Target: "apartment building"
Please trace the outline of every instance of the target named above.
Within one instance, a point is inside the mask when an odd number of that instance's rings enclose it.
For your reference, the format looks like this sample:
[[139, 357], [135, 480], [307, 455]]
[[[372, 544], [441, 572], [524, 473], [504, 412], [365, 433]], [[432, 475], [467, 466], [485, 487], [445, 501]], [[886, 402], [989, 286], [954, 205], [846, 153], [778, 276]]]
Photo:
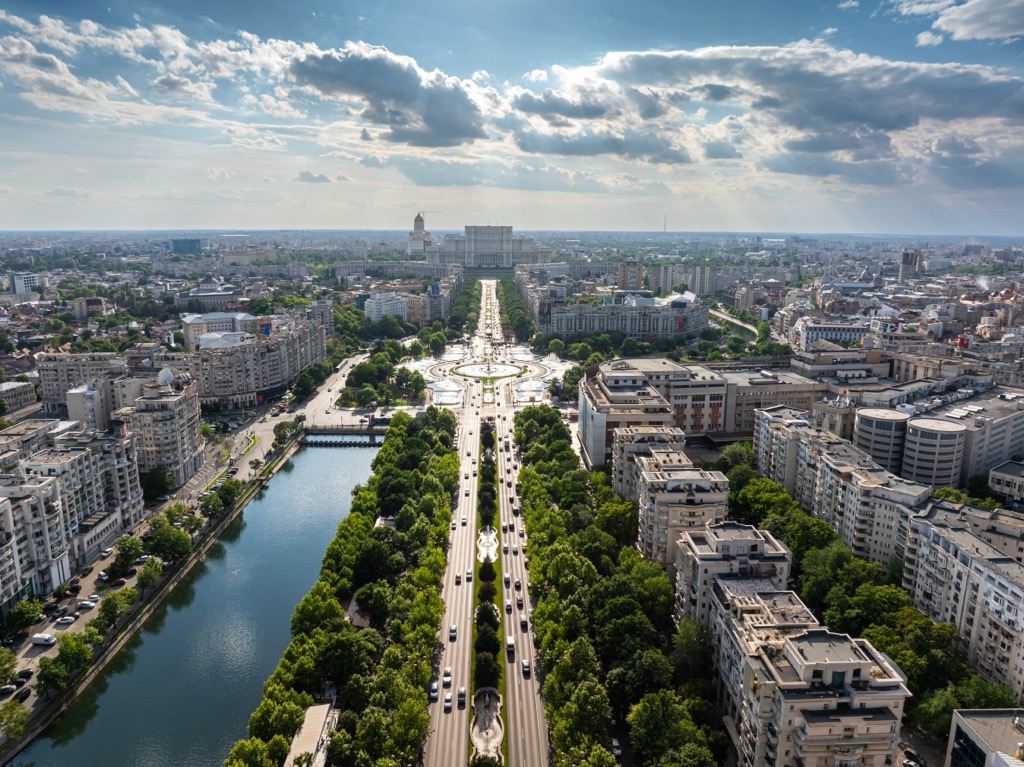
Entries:
[[[709, 307], [693, 293], [683, 293], [660, 298], [632, 294], [615, 298], [601, 304], [579, 303], [566, 296], [560, 300], [541, 303], [544, 309], [532, 317], [539, 332], [563, 336], [575, 334], [590, 334], [606, 332], [618, 332], [634, 338], [646, 338], [679, 335], [695, 336], [708, 325]], [[527, 301], [528, 308], [539, 304]]]
[[906, 701], [911, 696], [899, 667], [867, 641], [818, 627], [784, 636], [779, 644], [760, 645], [747, 656], [741, 692], [743, 703], [737, 737], [742, 767], [884, 767], [893, 763]]
[[113, 414], [114, 418], [125, 422], [136, 435], [136, 450], [138, 458], [139, 471], [143, 473], [163, 466], [173, 476], [176, 487], [185, 483], [204, 463], [203, 442], [200, 431], [198, 383], [183, 376], [176, 376], [169, 370], [163, 370], [154, 383], [147, 385], [131, 407], [122, 407]]
[[619, 263], [617, 271], [617, 280], [616, 284], [619, 290], [643, 290], [644, 286], [644, 267], [639, 261], [633, 260], [627, 260]]
[[[612, 488], [618, 495], [632, 500], [638, 498], [639, 478], [637, 458], [650, 455], [655, 451], [664, 452], [669, 451], [680, 454], [685, 457], [685, 434], [681, 429], [644, 426], [628, 426], [613, 430], [612, 457]], [[687, 458], [687, 465], [692, 465]]]
[[33, 596], [49, 596], [57, 586], [70, 578], [73, 570], [70, 559], [70, 539], [63, 510], [59, 483], [52, 477], [23, 476], [19, 473], [0, 475], [0, 612], [6, 615], [17, 600]]
[[1024, 518], [1006, 510], [995, 515], [945, 502], [933, 502], [921, 512], [907, 517], [898, 534], [898, 546], [904, 562], [903, 584], [918, 609], [934, 620], [952, 623], [956, 627], [969, 662], [986, 678], [1009, 686], [1019, 698], [1024, 696], [1024, 563]]
[[684, 453], [668, 450], [664, 451], [654, 450], [651, 455], [637, 457], [639, 514], [637, 548], [644, 557], [661, 565], [671, 571], [676, 561], [676, 543], [684, 531], [703, 528], [707, 525], [723, 522], [728, 514], [729, 479], [721, 472], [694, 468]]
[[927, 501], [930, 495], [930, 486], [905, 480], [881, 467], [862, 451], [829, 433], [811, 425], [806, 412], [781, 406], [758, 411], [754, 439], [754, 452], [759, 473], [777, 482], [808, 512], [828, 522], [857, 556], [883, 564], [899, 554], [895, 538], [900, 519]]
[[37, 368], [43, 409], [46, 414], [62, 415], [67, 413], [66, 392], [92, 379], [102, 378], [112, 375], [122, 375], [128, 372], [125, 357], [113, 352], [105, 353], [71, 354], [59, 353], [38, 355]]
[[677, 619], [684, 617], [695, 619], [704, 626], [708, 625], [711, 612], [711, 591], [717, 577], [728, 575], [768, 579], [779, 590], [785, 589], [789, 579], [791, 555], [787, 547], [767, 531], [733, 521], [705, 525], [704, 529], [683, 531], [677, 541], [675, 549], [675, 612]]
[[11, 381], [0, 382], [0, 397], [7, 403], [7, 412], [18, 410], [36, 403], [36, 397], [35, 386], [29, 382]]

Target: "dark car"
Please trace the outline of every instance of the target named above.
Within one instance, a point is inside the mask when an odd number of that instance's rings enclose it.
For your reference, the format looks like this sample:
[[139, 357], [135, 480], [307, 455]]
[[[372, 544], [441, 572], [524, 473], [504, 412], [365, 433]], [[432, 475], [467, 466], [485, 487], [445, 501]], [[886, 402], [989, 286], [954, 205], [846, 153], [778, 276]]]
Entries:
[[34, 670], [30, 668], [25, 668], [27, 669], [22, 669], [17, 672], [17, 677], [24, 679], [30, 679], [34, 674]]
[[18, 700], [19, 702], [23, 702], [29, 698], [31, 694], [31, 689], [26, 687], [20, 690], [15, 694], [14, 699]]

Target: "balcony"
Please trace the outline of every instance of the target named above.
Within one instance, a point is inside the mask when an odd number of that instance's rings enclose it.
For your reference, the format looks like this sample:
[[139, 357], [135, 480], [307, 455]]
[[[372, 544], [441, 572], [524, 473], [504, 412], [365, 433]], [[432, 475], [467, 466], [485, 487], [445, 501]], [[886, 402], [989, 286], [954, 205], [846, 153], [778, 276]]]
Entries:
[[849, 734], [838, 733], [823, 735], [805, 735], [801, 729], [796, 729], [795, 738], [798, 748], [802, 744], [829, 744], [858, 743], [891, 743], [896, 741], [898, 737], [896, 733], [875, 733]]

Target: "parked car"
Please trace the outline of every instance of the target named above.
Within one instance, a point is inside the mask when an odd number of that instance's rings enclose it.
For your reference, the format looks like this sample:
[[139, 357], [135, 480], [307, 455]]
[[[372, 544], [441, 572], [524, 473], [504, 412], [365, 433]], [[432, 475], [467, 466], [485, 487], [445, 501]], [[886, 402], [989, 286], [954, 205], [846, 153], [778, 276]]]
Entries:
[[30, 697], [31, 693], [31, 688], [25, 687], [17, 692], [14, 697], [17, 700], [22, 703]]
[[109, 557], [114, 551], [113, 547], [107, 547], [101, 551], [101, 558], [105, 559]]
[[30, 668], [25, 668], [27, 669], [22, 669], [17, 672], [17, 677], [24, 679], [31, 679], [34, 674], [34, 670]]
[[124, 578], [120, 578], [112, 582], [112, 587], [121, 587], [127, 585], [127, 580]]
[[0, 687], [0, 696], [4, 696], [9, 695], [17, 691], [18, 688], [12, 684], [6, 684]]
[[90, 610], [96, 605], [91, 601], [86, 600], [79, 602], [77, 606], [79, 610]]
[[56, 625], [61, 625], [63, 626], [70, 625], [75, 622], [79, 614], [77, 612], [71, 615], [62, 616], [55, 621]]

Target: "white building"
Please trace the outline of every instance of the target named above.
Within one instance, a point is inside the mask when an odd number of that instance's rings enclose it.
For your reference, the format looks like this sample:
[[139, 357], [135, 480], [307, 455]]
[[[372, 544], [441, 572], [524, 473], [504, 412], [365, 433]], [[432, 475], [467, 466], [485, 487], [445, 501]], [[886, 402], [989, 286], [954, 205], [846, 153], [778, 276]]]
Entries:
[[36, 403], [36, 397], [35, 386], [29, 382], [12, 381], [0, 382], [0, 397], [6, 402], [7, 406], [8, 412], [18, 410]]
[[458, 264], [468, 268], [485, 267], [499, 267], [508, 268], [521, 264], [549, 263], [551, 256], [550, 248], [535, 244], [532, 238], [513, 236], [513, 226], [465, 226], [463, 235], [447, 235], [442, 243], [425, 245], [424, 250], [427, 262], [431, 264]]
[[364, 314], [367, 320], [378, 323], [385, 315], [391, 315], [405, 322], [406, 316], [406, 299], [395, 292], [391, 291], [382, 293], [373, 293], [366, 301], [364, 307]]

